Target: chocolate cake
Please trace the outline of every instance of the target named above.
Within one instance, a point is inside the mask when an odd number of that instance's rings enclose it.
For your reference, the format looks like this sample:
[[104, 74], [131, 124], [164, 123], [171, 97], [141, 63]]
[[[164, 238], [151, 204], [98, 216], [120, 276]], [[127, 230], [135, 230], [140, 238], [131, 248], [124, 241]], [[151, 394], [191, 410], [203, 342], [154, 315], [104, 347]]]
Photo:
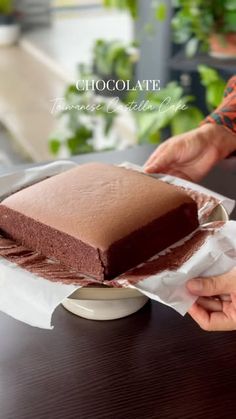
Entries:
[[139, 264], [187, 235], [198, 227], [197, 207], [195, 202], [183, 192], [174, 187], [147, 175], [131, 170], [115, 166], [97, 163], [82, 165], [28, 187], [6, 198], [0, 205], [0, 228], [7, 236], [48, 257], [56, 259], [82, 273], [100, 280], [112, 278]]

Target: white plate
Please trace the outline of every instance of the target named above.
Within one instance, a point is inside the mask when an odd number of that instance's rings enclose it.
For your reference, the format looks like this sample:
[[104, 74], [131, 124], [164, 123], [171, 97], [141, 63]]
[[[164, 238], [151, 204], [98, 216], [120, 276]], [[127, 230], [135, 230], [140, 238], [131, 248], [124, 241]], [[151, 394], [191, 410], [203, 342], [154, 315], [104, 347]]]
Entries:
[[121, 288], [111, 288], [103, 286], [105, 287], [85, 287], [78, 290], [69, 298], [68, 298], [62, 303], [65, 308], [76, 315], [89, 319], [98, 320], [111, 320], [121, 318], [129, 315], [139, 310], [148, 300], [148, 298], [136, 290]]
[[[112, 288], [104, 286], [99, 287], [85, 287], [78, 290], [65, 300], [62, 304], [67, 310], [83, 318], [95, 320], [111, 320], [125, 317], [136, 312], [145, 305], [148, 300], [148, 298], [136, 290], [128, 288]], [[212, 213], [207, 222], [218, 221], [227, 221], [229, 218], [226, 211], [222, 205], [218, 205]]]

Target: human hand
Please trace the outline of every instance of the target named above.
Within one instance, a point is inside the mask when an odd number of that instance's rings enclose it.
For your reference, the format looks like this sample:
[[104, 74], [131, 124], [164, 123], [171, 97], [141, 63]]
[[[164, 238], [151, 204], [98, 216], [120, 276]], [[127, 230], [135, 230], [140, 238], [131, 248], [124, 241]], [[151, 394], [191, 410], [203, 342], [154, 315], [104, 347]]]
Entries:
[[230, 154], [236, 149], [236, 135], [225, 128], [214, 124], [204, 124], [198, 128], [183, 134], [175, 136], [161, 144], [153, 153], [147, 161], [145, 165], [145, 173], [156, 173], [160, 172], [169, 174], [196, 182], [205, 176], [218, 161], [222, 160]]
[[190, 293], [199, 297], [199, 298], [190, 309], [189, 312], [190, 316], [196, 321], [203, 330], [210, 331], [225, 331], [236, 330], [236, 267], [229, 272], [223, 275], [206, 278], [199, 278], [187, 281], [187, 288]]

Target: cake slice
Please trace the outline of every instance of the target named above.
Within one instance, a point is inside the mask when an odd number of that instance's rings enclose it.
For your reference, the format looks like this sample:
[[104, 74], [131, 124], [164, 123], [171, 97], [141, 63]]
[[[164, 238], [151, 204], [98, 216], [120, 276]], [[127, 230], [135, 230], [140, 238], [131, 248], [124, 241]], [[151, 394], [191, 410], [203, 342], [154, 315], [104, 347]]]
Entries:
[[53, 258], [76, 270], [100, 280], [113, 278], [147, 259], [186, 236], [198, 227], [197, 207], [195, 202], [185, 193], [170, 185], [142, 173], [111, 165], [96, 163], [89, 163], [77, 167], [42, 181], [13, 194], [0, 204], [0, 229], [8, 236], [30, 248], [38, 251], [48, 257]]

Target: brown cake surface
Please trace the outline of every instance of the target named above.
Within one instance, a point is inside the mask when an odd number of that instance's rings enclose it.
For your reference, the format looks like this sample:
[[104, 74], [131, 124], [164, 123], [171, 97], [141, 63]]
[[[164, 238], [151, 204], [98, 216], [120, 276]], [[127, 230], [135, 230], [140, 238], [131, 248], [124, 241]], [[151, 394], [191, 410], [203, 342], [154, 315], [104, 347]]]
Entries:
[[196, 203], [183, 192], [170, 185], [144, 174], [111, 165], [96, 163], [90, 163], [77, 167], [28, 187], [10, 196], [0, 204], [0, 228], [5, 234], [31, 248], [37, 250], [46, 256], [58, 259], [65, 264], [85, 274], [90, 275], [98, 279], [112, 278], [147, 259], [190, 233], [198, 226]]

